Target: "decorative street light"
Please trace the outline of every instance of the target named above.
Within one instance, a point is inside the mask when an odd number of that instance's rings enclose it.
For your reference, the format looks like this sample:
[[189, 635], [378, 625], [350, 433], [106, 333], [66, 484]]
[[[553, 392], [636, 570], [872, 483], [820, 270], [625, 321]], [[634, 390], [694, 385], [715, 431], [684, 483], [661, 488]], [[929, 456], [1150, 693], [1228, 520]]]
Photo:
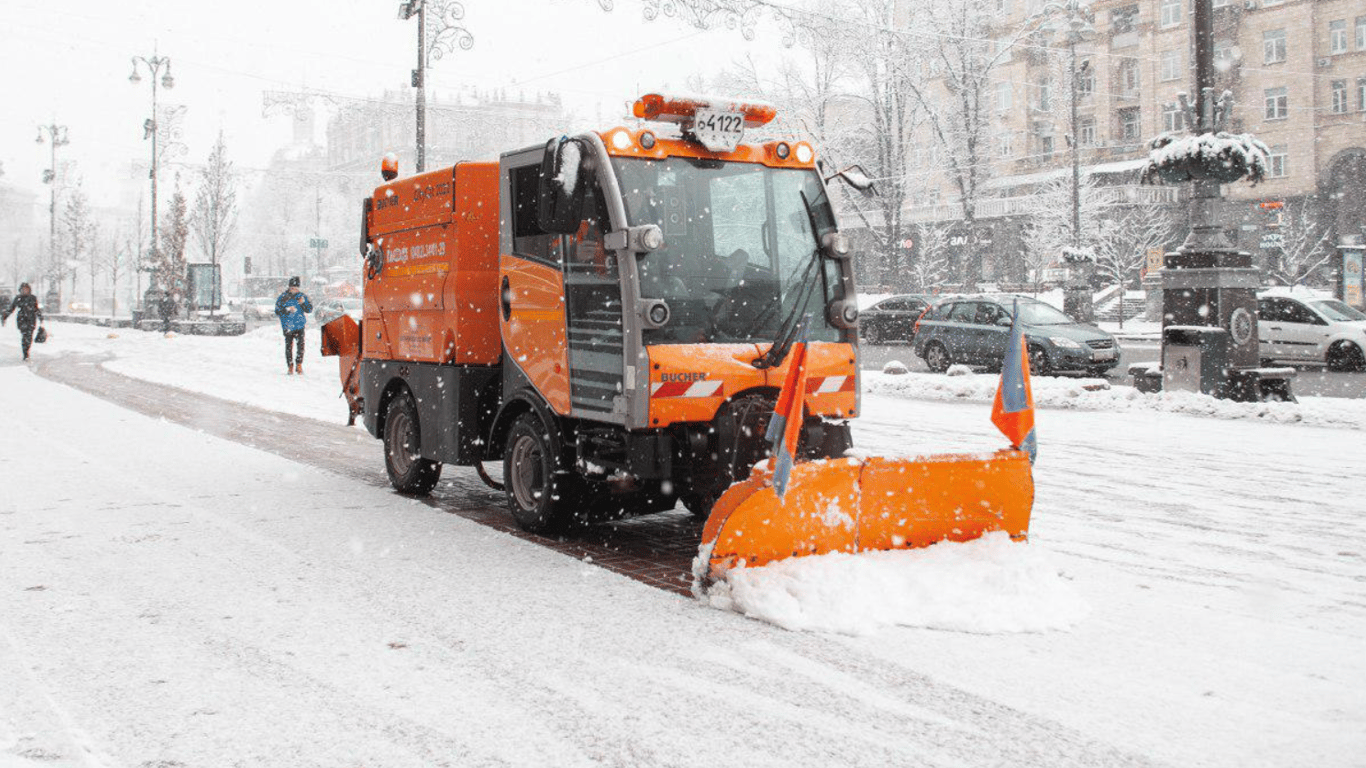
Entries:
[[[456, 0], [405, 0], [399, 5], [398, 16], [399, 20], [407, 20], [416, 15], [418, 19], [418, 57], [417, 68], [412, 71], [411, 84], [416, 90], [416, 172], [425, 171], [426, 143], [426, 119], [425, 74], [428, 56], [433, 55], [439, 59], [446, 52], [458, 47], [463, 50], [469, 50], [474, 44], [474, 38], [461, 23], [465, 13], [463, 5]], [[429, 2], [436, 17], [435, 27], [429, 41], [427, 35], [427, 7]]]
[[55, 119], [51, 125], [39, 125], [36, 143], [43, 144], [45, 132], [51, 151], [51, 159], [50, 168], [43, 173], [43, 182], [50, 185], [50, 225], [49, 258], [50, 263], [55, 261], [55, 204], [57, 192], [57, 166], [56, 155], [57, 149], [70, 143], [67, 126], [55, 124]]
[[[159, 251], [157, 209], [158, 134], [157, 115], [157, 102], [158, 80], [161, 86], [170, 89], [175, 84], [170, 70], [171, 62], [169, 58], [155, 55], [151, 57], [131, 56], [133, 68], [128, 80], [135, 85], [141, 81], [139, 74], [139, 62], [147, 68], [151, 79], [152, 117], [144, 121], [144, 140], [151, 138], [151, 167], [149, 173], [151, 188], [151, 251], [154, 261]], [[136, 291], [141, 299], [141, 265], [139, 265]], [[149, 282], [149, 289], [154, 287]]]

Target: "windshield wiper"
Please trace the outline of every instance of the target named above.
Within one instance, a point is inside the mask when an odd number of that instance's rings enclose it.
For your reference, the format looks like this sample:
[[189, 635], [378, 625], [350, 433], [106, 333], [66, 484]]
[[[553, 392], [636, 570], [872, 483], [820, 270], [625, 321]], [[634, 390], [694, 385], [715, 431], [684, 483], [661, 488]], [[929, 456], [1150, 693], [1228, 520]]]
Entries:
[[[766, 353], [752, 362], [753, 367], [761, 370], [773, 368], [782, 364], [799, 334], [803, 316], [820, 275], [816, 267], [820, 262], [821, 249], [819, 244], [812, 252], [800, 277], [795, 300], [779, 328], [776, 338]], [[803, 191], [798, 190], [805, 208], [814, 238], [817, 232], [815, 214], [810, 202]], [[775, 297], [775, 301], [781, 301], [781, 294]], [[770, 310], [767, 306], [764, 315]], [[804, 316], [809, 319], [809, 314]]]

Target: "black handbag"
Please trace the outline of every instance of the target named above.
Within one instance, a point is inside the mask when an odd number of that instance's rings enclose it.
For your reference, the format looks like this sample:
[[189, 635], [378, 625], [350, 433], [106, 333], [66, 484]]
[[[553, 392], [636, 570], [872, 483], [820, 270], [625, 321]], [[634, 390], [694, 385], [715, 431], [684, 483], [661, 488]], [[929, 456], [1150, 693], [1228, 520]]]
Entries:
[[47, 342], [48, 335], [44, 326], [39, 326], [34, 336], [33, 341], [40, 344]]

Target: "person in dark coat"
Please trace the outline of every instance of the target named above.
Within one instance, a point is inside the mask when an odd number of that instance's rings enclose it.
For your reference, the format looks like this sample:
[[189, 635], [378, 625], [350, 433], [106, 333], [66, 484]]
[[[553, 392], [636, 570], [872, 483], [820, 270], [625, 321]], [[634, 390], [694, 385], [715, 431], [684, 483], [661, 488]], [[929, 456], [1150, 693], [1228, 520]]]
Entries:
[[[311, 312], [313, 308], [310, 300], [300, 289], [300, 278], [296, 276], [290, 278], [287, 290], [279, 296], [274, 310], [280, 319], [285, 340], [285, 355], [289, 375], [302, 374], [302, 363], [304, 355], [305, 339], [304, 331], [307, 323], [306, 313]], [[297, 352], [293, 348], [297, 341]]]
[[158, 313], [162, 320], [162, 333], [168, 333], [171, 329], [171, 319], [176, 313], [176, 308], [175, 301], [169, 291], [164, 291], [158, 302]]
[[34, 329], [41, 320], [42, 315], [37, 298], [32, 293], [30, 283], [22, 283], [19, 292], [5, 309], [0, 320], [0, 325], [6, 323], [10, 314], [17, 312], [16, 323], [21, 336], [21, 344], [24, 361], [29, 361]]

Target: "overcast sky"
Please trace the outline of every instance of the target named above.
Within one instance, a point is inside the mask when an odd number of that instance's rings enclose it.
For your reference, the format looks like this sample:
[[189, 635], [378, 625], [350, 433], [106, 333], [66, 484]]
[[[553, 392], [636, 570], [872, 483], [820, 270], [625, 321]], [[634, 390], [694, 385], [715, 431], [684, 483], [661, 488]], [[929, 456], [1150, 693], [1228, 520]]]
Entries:
[[[150, 115], [150, 80], [130, 84], [131, 56], [170, 56], [175, 88], [160, 92], [164, 102], [187, 105], [185, 162], [203, 162], [220, 127], [225, 133], [231, 158], [244, 168], [264, 168], [273, 150], [288, 142], [292, 132], [287, 116], [262, 117], [262, 91], [308, 87], [361, 98], [406, 85], [416, 57], [415, 22], [397, 20], [398, 0], [238, 0], [232, 3], [197, 0], [60, 0], [6, 0], [0, 7], [0, 25], [7, 33], [0, 54], [0, 101], [6, 112], [0, 124], [0, 157], [5, 173], [1, 181], [47, 196], [40, 175], [49, 162], [49, 147], [34, 143], [38, 125], [55, 121], [68, 127], [70, 142], [58, 157], [74, 160], [95, 205], [129, 205], [128, 190], [139, 188], [132, 161], [146, 162], [151, 148], [142, 138], [142, 121]], [[461, 86], [559, 91], [571, 109], [613, 120], [641, 86], [668, 84], [680, 89], [694, 72], [708, 75], [749, 51], [762, 57], [779, 46], [776, 30], [761, 30], [758, 43], [746, 43], [736, 31], [701, 32], [676, 19], [643, 20], [640, 0], [617, 0], [614, 12], [604, 12], [595, 0], [465, 0], [466, 24], [476, 40], [472, 51], [458, 51], [432, 63], [428, 91], [453, 91]]]

